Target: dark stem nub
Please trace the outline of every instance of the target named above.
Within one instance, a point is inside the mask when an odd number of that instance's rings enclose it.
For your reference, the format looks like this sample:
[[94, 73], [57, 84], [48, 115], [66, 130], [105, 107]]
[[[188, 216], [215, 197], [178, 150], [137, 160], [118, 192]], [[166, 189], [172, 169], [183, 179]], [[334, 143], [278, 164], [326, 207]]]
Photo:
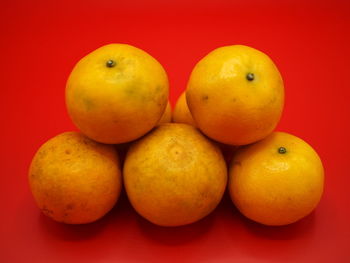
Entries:
[[285, 154], [287, 151], [285, 147], [279, 147], [278, 149], [278, 153], [283, 154]]
[[114, 67], [116, 64], [114, 60], [109, 60], [106, 62], [106, 66], [109, 67]]
[[249, 81], [253, 81], [254, 79], [254, 74], [252, 73], [248, 73], [246, 76], [247, 80]]

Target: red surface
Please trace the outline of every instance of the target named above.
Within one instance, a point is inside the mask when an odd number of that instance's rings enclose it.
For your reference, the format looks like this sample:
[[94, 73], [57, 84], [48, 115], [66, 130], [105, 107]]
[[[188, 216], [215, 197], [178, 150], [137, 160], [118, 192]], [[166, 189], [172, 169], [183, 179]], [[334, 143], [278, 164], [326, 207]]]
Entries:
[[[0, 61], [1, 165], [0, 262], [172, 262], [350, 262], [349, 156], [350, 42], [350, 1], [258, 1], [181, 1], [166, 4], [162, 1], [82, 1], [17, 1], [5, 0], [0, 3]], [[173, 105], [185, 85], [192, 67], [203, 56], [216, 47], [231, 44], [246, 44], [266, 52], [277, 64], [285, 80], [286, 94], [286, 106], [278, 130], [290, 132], [308, 141], [319, 153], [324, 163], [326, 174], [325, 193], [316, 211], [298, 223], [283, 227], [265, 227], [242, 218], [226, 196], [214, 213], [198, 223], [181, 228], [163, 228], [152, 225], [137, 215], [123, 195], [116, 207], [103, 219], [90, 225], [72, 226], [55, 223], [41, 214], [35, 205], [27, 184], [27, 170], [33, 154], [44, 141], [57, 134], [74, 128], [66, 113], [64, 101], [65, 82], [72, 67], [83, 56], [101, 45], [112, 42], [130, 43], [147, 51], [160, 61], [168, 72], [171, 85], [171, 101]]]

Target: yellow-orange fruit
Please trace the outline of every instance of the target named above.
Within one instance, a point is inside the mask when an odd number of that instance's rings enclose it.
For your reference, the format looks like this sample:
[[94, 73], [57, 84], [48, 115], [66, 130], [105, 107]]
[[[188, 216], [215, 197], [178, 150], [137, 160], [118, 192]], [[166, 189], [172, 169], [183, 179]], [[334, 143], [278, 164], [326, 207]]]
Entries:
[[284, 88], [281, 76], [277, 68], [271, 59], [263, 53], [255, 49], [246, 46], [238, 45], [227, 46], [216, 49], [200, 60], [191, 73], [186, 92], [187, 102], [190, 111], [197, 125], [205, 134], [213, 139], [226, 144], [237, 145], [243, 145], [252, 143], [262, 139], [272, 132], [280, 119], [284, 103]]
[[186, 95], [185, 90], [180, 96], [177, 101], [174, 109], [173, 116], [173, 122], [178, 123], [185, 123], [194, 126], [196, 126], [195, 122], [188, 108], [186, 100]]
[[165, 110], [168, 100], [168, 80], [166, 72], [158, 61], [142, 50], [126, 44], [111, 44], [99, 48], [81, 59], [75, 66], [69, 77], [66, 87], [66, 103], [68, 112], [75, 125], [88, 137], [99, 142], [111, 144], [117, 144], [132, 141], [142, 136], [153, 128], [159, 121]]
[[125, 188], [130, 202], [137, 212], [152, 223], [163, 226], [177, 226], [189, 224], [201, 219], [213, 211], [220, 201], [225, 190], [227, 179], [227, 170], [225, 161], [219, 148], [204, 136], [194, 127], [186, 124], [170, 123], [160, 125], [151, 132], [131, 146], [127, 154], [123, 172]]
[[42, 145], [35, 155], [31, 163], [29, 171], [29, 180], [31, 191], [38, 206], [44, 214], [57, 221], [72, 224], [78, 224], [89, 223], [97, 220], [110, 211], [118, 199], [121, 189], [121, 173], [118, 155], [113, 146], [98, 143], [77, 132], [66, 132], [52, 138]]
[[231, 163], [229, 171], [229, 187], [231, 198], [238, 209], [247, 217], [257, 222], [267, 225], [285, 225], [295, 222], [309, 214], [318, 204], [322, 195], [324, 183], [324, 172], [321, 160], [316, 152], [306, 142], [295, 136], [286, 133], [276, 132], [266, 138], [254, 144], [242, 147], [238, 149]]

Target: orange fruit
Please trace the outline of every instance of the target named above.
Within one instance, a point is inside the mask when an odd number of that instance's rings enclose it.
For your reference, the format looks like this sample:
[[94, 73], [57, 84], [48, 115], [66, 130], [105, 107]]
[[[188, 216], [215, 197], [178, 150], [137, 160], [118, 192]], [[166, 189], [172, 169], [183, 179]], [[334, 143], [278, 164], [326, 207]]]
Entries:
[[142, 50], [126, 44], [111, 44], [99, 48], [81, 59], [75, 66], [68, 79], [66, 87], [66, 103], [69, 115], [77, 127], [87, 136], [99, 142], [113, 144], [122, 143], [134, 140], [142, 136], [153, 128], [159, 121], [166, 107], [168, 99], [168, 80], [166, 72], [157, 60]]
[[112, 209], [118, 198], [121, 190], [121, 174], [118, 156], [113, 146], [101, 144], [91, 140], [80, 133], [76, 132], [66, 132], [52, 138], [42, 145], [35, 155], [31, 163], [29, 171], [29, 181], [31, 190], [37, 204], [44, 214], [57, 221], [72, 224], [78, 224], [89, 223], [99, 219]]
[[285, 225], [295, 222], [304, 217], [314, 210], [319, 202], [322, 195], [324, 183], [324, 172], [321, 160], [313, 148], [304, 141], [297, 137], [286, 133], [276, 132], [266, 138], [254, 144], [239, 148], [231, 163], [229, 171], [229, 189], [232, 200], [238, 209], [247, 217], [257, 222], [267, 225]]
[[198, 127], [208, 136], [222, 143], [234, 145], [242, 145], [249, 144], [264, 138], [272, 132], [276, 126], [280, 118], [284, 103], [284, 88], [281, 76], [277, 68], [271, 59], [263, 53], [250, 47], [239, 45], [218, 48], [211, 52], [198, 62], [191, 73], [186, 93], [187, 101], [189, 109]]
[[185, 90], [180, 96], [177, 101], [174, 109], [173, 116], [173, 122], [178, 123], [185, 123], [193, 126], [197, 126], [196, 125], [190, 111], [189, 112], [188, 106], [186, 100], [186, 95]]
[[127, 154], [123, 171], [125, 189], [132, 205], [139, 214], [154, 224], [165, 226], [177, 226], [189, 224], [201, 219], [213, 211], [220, 201], [225, 190], [227, 179], [227, 170], [225, 161], [219, 148], [205, 137], [195, 128], [187, 124], [169, 123], [160, 125], [144, 137], [132, 145]]
[[162, 123], [167, 123], [171, 122], [172, 116], [171, 107], [169, 102], [168, 102], [165, 110], [160, 120], [159, 119], [159, 124]]

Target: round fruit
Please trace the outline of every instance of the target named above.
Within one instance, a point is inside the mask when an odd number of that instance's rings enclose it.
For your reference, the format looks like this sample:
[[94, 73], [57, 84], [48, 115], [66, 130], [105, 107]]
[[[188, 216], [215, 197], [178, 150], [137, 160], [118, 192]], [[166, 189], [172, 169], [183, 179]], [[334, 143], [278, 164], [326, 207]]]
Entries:
[[166, 107], [168, 99], [168, 79], [165, 71], [158, 61], [145, 52], [135, 47], [124, 44], [110, 44], [97, 49], [80, 60], [75, 66], [68, 79], [66, 89], [66, 103], [69, 115], [77, 127], [87, 136], [99, 142], [115, 144], [131, 141], [142, 136], [154, 127], [160, 119]]
[[173, 121], [176, 123], [185, 123], [194, 126], [196, 126], [195, 122], [192, 116], [190, 110], [189, 112], [188, 106], [186, 100], [186, 94], [187, 93], [183, 92], [178, 99], [175, 106], [173, 116]]
[[190, 77], [186, 94], [188, 106], [197, 125], [206, 135], [216, 140], [226, 144], [237, 145], [242, 145], [249, 144], [264, 138], [272, 132], [276, 126], [280, 118], [284, 103], [284, 88], [281, 76], [277, 68], [269, 57], [263, 53], [257, 50], [246, 46], [239, 45], [220, 47], [211, 52], [200, 61], [198, 63], [193, 70]]
[[44, 214], [57, 221], [72, 224], [78, 224], [89, 223], [99, 219], [112, 209], [118, 198], [121, 190], [121, 174], [118, 156], [113, 146], [98, 143], [91, 140], [80, 133], [74, 132], [65, 132], [49, 140], [39, 148], [32, 161], [29, 172], [29, 181], [31, 190], [37, 204]]
[[213, 211], [220, 201], [225, 190], [227, 179], [227, 170], [223, 156], [219, 148], [205, 137], [195, 128], [189, 125], [171, 123], [173, 124], [162, 124], [131, 146], [126, 158], [123, 171], [125, 188], [131, 204], [139, 214], [153, 223], [162, 226], [177, 226], [189, 224], [201, 219]]
[[229, 187], [231, 198], [238, 209], [247, 217], [257, 222], [267, 225], [284, 225], [292, 223], [306, 216], [316, 207], [320, 200], [323, 191], [324, 179], [324, 172], [321, 160], [315, 151], [304, 141], [292, 135], [285, 133], [275, 132], [263, 140], [251, 145], [239, 148], [231, 163], [229, 171]]
[[168, 101], [168, 103], [164, 112], [160, 120], [159, 119], [159, 124], [162, 123], [167, 123], [171, 122], [172, 116], [170, 103]]

